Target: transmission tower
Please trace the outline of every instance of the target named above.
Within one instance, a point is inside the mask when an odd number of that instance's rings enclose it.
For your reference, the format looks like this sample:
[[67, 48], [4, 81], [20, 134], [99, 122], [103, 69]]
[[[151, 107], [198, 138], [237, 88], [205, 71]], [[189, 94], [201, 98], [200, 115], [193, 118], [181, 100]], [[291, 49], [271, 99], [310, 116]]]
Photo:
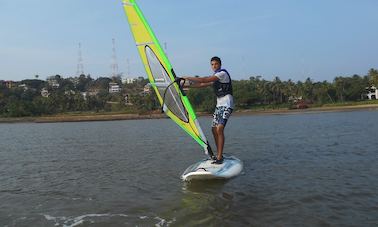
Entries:
[[111, 66], [112, 72], [112, 77], [114, 77], [118, 75], [118, 66], [116, 54], [115, 40], [113, 37], [112, 42], [112, 62]]
[[79, 43], [78, 57], [77, 72], [76, 71], [77, 76], [79, 76], [83, 74], [84, 74], [84, 70], [83, 61], [81, 47], [81, 43]]
[[130, 76], [130, 70], [131, 72], [130, 67], [130, 61], [128, 57], [126, 61], [127, 61], [127, 76]]

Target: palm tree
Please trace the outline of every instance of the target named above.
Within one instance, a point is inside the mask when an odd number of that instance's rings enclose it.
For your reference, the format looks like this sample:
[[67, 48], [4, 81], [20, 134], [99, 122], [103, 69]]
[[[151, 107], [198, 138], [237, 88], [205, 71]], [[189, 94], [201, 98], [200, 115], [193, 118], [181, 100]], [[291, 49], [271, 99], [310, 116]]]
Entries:
[[369, 81], [371, 84], [372, 85], [376, 86], [377, 88], [378, 84], [378, 70], [371, 68], [373, 69], [370, 69], [368, 73]]
[[341, 77], [336, 77], [334, 80], [335, 87], [336, 89], [336, 93], [338, 97], [341, 102], [344, 102], [344, 98], [345, 90], [344, 86], [345, 82], [343, 77], [339, 76]]

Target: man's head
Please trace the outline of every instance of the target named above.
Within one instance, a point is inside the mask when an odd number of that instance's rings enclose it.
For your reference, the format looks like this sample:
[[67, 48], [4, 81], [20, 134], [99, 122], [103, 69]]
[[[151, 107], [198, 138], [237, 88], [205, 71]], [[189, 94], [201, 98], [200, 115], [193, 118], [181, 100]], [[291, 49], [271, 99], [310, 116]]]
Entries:
[[221, 59], [219, 57], [215, 56], [213, 58], [212, 56], [210, 63], [211, 63], [211, 67], [213, 71], [219, 70], [221, 67]]

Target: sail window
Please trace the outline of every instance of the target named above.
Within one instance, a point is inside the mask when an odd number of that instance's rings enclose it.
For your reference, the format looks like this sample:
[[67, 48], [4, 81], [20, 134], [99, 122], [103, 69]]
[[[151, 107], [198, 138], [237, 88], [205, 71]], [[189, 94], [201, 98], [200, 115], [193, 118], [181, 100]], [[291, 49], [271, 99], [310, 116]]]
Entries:
[[171, 85], [172, 81], [169, 76], [165, 68], [164, 68], [154, 52], [147, 44], [145, 50], [148, 63], [153, 79], [154, 77], [154, 82], [159, 92], [160, 96], [164, 99], [164, 103], [165, 107], [162, 107], [168, 109], [176, 116], [181, 120], [185, 122], [189, 121], [187, 112], [185, 109], [180, 97], [180, 95], [174, 86]]

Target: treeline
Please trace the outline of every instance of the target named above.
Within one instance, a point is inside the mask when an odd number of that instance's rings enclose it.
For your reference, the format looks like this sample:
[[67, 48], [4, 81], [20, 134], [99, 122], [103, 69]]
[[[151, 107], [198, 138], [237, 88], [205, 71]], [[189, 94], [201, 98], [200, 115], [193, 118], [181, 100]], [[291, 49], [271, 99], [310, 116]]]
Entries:
[[[123, 84], [120, 77], [101, 77], [93, 80], [90, 75], [64, 79], [60, 75], [52, 76], [46, 81], [35, 79], [21, 81], [10, 87], [4, 80], [0, 84], [0, 116], [7, 117], [37, 116], [80, 111], [106, 112], [119, 111], [131, 113], [143, 113], [160, 110], [156, 97], [153, 93], [142, 92], [148, 80], [141, 77], [129, 84]], [[366, 87], [373, 85], [378, 86], [378, 71], [371, 68], [366, 76], [354, 75], [347, 77], [337, 77], [331, 82], [325, 81], [317, 82], [308, 77], [305, 81], [295, 82], [291, 80], [283, 81], [278, 77], [268, 81], [259, 76], [253, 76], [246, 80], [233, 80], [234, 96], [237, 109], [246, 109], [261, 106], [269, 108], [280, 107], [289, 107], [298, 99], [310, 104], [318, 105], [351, 101], [357, 101], [363, 99], [362, 94], [366, 91]], [[212, 112], [216, 101], [211, 87], [204, 89], [191, 89], [187, 92], [190, 100], [196, 110], [201, 111]], [[114, 93], [109, 93], [109, 82], [119, 84], [122, 92]], [[48, 94], [44, 98], [41, 94], [42, 89]]]
[[[149, 82], [141, 77], [130, 84], [122, 84], [121, 77], [115, 77], [111, 78], [105, 77], [94, 79], [89, 75], [81, 75], [80, 77], [63, 79], [59, 74], [55, 76], [51, 77], [46, 81], [37, 79], [22, 80], [18, 82], [14, 82], [9, 86], [9, 82], [1, 81], [0, 86], [0, 116], [5, 117], [37, 116], [71, 112], [86, 112], [91, 111], [95, 112], [128, 111], [131, 113], [138, 113], [148, 111], [156, 106], [156, 100], [150, 94], [142, 93], [144, 86]], [[115, 93], [109, 93], [109, 85], [110, 81], [121, 85], [121, 92]], [[45, 96], [42, 96], [42, 91], [46, 92]], [[128, 105], [128, 103], [135, 103], [135, 105]], [[122, 91], [128, 91], [126, 94]]]
[[[366, 92], [366, 88], [372, 85], [378, 86], [378, 70], [371, 68], [366, 76], [353, 75], [348, 77], [337, 77], [331, 82], [325, 81], [317, 82], [308, 77], [304, 82], [300, 81], [295, 82], [291, 80], [283, 81], [277, 76], [271, 81], [263, 79], [261, 76], [253, 76], [246, 80], [233, 81], [234, 96], [236, 108], [241, 109], [247, 109], [261, 106], [270, 108], [281, 107], [291, 107], [295, 101], [300, 100], [308, 104], [317, 105], [321, 105], [331, 103], [337, 103], [351, 101], [358, 101], [364, 98], [362, 94]], [[188, 94], [189, 98], [198, 111], [212, 111], [215, 103], [214, 96], [210, 87], [206, 89], [192, 89]]]

